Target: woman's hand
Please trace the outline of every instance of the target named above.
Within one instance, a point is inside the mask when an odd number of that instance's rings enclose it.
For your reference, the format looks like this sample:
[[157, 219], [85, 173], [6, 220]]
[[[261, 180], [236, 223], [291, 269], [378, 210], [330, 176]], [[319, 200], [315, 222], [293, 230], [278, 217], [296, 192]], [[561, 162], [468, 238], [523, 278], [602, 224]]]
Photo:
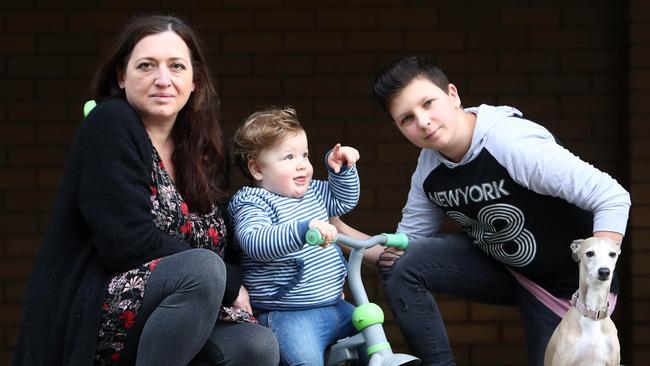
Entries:
[[337, 143], [331, 153], [328, 155], [327, 162], [329, 166], [335, 173], [339, 173], [342, 166], [345, 165], [349, 168], [356, 164], [360, 157], [358, 150], [348, 146], [343, 146], [339, 143]]
[[233, 301], [232, 306], [246, 311], [251, 314], [253, 313], [252, 311], [252, 307], [251, 307], [248, 293], [246, 289], [243, 285], [241, 285], [239, 291], [237, 298]]

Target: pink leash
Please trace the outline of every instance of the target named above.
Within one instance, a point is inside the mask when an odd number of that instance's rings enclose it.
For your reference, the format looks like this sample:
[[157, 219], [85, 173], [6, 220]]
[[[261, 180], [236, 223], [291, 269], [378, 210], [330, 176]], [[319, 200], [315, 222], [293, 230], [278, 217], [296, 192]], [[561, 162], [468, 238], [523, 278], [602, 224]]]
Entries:
[[[518, 282], [532, 294], [549, 309], [561, 318], [564, 316], [571, 306], [570, 299], [564, 299], [555, 297], [543, 288], [524, 276], [507, 267], [506, 267], [511, 274], [516, 278]], [[609, 305], [609, 314], [611, 315], [615, 308], [617, 300], [617, 295], [610, 292], [608, 297]]]

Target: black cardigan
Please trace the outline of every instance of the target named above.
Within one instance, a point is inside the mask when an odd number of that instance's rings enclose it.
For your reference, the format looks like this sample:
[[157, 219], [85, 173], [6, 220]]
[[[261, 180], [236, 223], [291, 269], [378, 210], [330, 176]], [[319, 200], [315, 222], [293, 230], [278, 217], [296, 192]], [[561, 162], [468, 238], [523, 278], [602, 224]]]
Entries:
[[[101, 307], [106, 286], [113, 275], [134, 268], [147, 261], [189, 249], [188, 244], [161, 231], [154, 224], [151, 213], [150, 186], [153, 147], [138, 115], [125, 100], [117, 98], [101, 102], [86, 118], [73, 145], [59, 195], [51, 214], [51, 219], [36, 261], [23, 306], [23, 319], [13, 365], [91, 365], [95, 351]], [[236, 298], [240, 283], [239, 275], [233, 266], [229, 264], [227, 286], [224, 303], [229, 304]]]

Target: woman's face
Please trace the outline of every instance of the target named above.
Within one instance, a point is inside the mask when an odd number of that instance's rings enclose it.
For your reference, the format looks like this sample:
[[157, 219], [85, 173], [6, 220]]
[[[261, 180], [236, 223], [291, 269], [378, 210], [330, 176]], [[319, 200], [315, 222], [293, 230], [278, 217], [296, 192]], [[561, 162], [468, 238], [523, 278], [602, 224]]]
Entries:
[[160, 123], [173, 123], [178, 113], [185, 105], [194, 89], [193, 74], [190, 52], [185, 42], [175, 33], [171, 31], [150, 35], [143, 38], [135, 45], [125, 68], [118, 76], [118, 81], [120, 88], [124, 89], [127, 100], [138, 112], [145, 124]]

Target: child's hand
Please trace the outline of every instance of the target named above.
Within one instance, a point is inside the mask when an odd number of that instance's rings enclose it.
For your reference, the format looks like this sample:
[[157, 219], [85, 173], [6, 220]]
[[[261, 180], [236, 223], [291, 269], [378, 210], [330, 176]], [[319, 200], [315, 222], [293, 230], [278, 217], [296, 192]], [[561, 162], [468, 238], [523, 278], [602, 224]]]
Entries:
[[337, 232], [336, 227], [324, 221], [314, 219], [310, 221], [309, 226], [310, 229], [313, 228], [317, 229], [323, 237], [324, 241], [320, 246], [324, 248], [327, 247], [331, 244], [336, 240]]
[[328, 156], [327, 160], [328, 164], [332, 169], [335, 173], [339, 173], [341, 167], [345, 164], [348, 168], [351, 167], [359, 160], [360, 156], [359, 152], [354, 148], [347, 146], [341, 146], [340, 143], [337, 143], [332, 151]]

